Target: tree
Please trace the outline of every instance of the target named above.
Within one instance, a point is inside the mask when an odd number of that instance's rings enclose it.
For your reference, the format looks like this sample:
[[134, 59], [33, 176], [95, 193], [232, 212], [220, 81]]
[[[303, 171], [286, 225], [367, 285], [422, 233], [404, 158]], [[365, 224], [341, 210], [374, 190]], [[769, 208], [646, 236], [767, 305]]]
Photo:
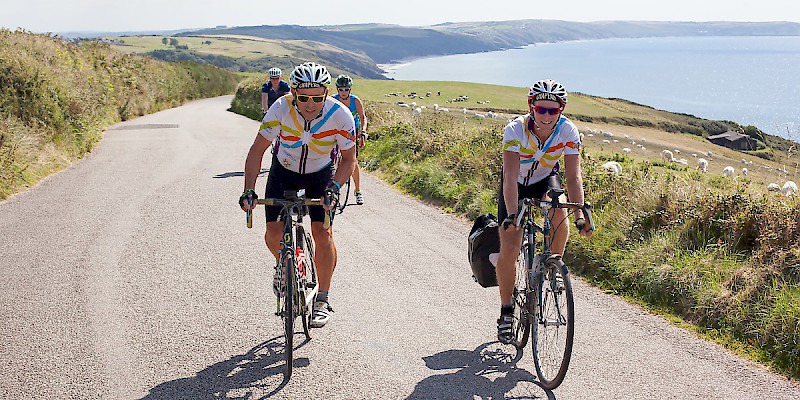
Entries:
[[169, 40], [169, 44], [172, 46], [177, 46], [179, 42], [178, 41], [177, 39], [171, 38]]
[[162, 44], [166, 45], [168, 43], [168, 39], [165, 37], [163, 38], [162, 39]]

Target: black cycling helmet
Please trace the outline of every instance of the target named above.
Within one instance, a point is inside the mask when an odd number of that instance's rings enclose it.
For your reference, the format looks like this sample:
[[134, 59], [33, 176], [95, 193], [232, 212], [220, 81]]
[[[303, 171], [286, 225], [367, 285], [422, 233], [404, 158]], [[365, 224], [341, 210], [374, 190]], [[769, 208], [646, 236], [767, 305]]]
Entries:
[[338, 76], [335, 83], [336, 83], [336, 87], [352, 87], [353, 79], [347, 75], [342, 74]]

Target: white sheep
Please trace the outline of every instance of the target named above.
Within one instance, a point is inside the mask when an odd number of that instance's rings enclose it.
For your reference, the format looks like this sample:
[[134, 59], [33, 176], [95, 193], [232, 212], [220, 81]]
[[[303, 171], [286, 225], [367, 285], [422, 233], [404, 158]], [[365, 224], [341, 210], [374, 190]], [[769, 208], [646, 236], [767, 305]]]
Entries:
[[690, 155], [694, 158], [696, 158], [699, 156], [695, 153], [693, 153]]
[[700, 169], [703, 173], [707, 172], [708, 168], [708, 162], [707, 160], [703, 158], [699, 158], [697, 162], [698, 162], [698, 169]]
[[676, 149], [674, 151], [675, 154], [679, 154], [681, 153], [680, 150]]
[[620, 164], [619, 163], [614, 161], [610, 161], [602, 165], [602, 169], [603, 168], [610, 173], [615, 174], [619, 174], [622, 172], [622, 168]]
[[707, 151], [706, 154], [707, 157], [712, 157], [713, 155], [712, 151]]
[[784, 195], [789, 196], [793, 196], [798, 193], [798, 188], [794, 181], [788, 181], [786, 182], [785, 182], [781, 190]]
[[722, 171], [723, 176], [731, 178], [734, 177], [735, 173], [735, 171], [733, 167], [731, 166], [726, 166]]
[[747, 176], [748, 176], [748, 169], [745, 167], [743, 167], [741, 171], [742, 171], [742, 175]]
[[438, 110], [440, 112], [448, 112], [450, 111], [449, 108], [441, 107], [439, 107]]
[[767, 188], [768, 191], [775, 192], [780, 192], [781, 190], [781, 186], [776, 183], [770, 183]]
[[475, 117], [479, 118], [480, 119], [485, 119], [486, 117], [486, 115], [478, 113], [475, 113]]
[[673, 154], [670, 150], [666, 150], [666, 149], [662, 151], [661, 156], [662, 160], [665, 161], [670, 162], [674, 162], [675, 160]]
[[626, 147], [621, 150], [625, 153], [626, 153], [626, 154], [631, 152], [631, 149]]
[[680, 164], [686, 166], [688, 166], [688, 161], [686, 159], [682, 158], [674, 161], [678, 164]]
[[607, 139], [605, 139], [601, 142], [604, 144], [608, 144], [612, 143]]
[[413, 109], [412, 114], [415, 118], [416, 117], [422, 114], [422, 109], [418, 107]]
[[407, 104], [399, 104], [400, 107], [409, 108], [411, 107]]

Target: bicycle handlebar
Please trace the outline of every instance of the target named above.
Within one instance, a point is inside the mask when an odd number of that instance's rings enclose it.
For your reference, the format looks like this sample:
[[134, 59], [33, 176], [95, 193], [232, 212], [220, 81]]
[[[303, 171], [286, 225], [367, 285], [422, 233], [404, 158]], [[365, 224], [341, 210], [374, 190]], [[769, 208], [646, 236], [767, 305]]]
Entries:
[[[259, 205], [271, 206], [280, 205], [286, 207], [298, 206], [302, 205], [311, 206], [321, 206], [325, 204], [325, 199], [323, 198], [310, 199], [300, 198], [292, 200], [277, 198], [266, 198], [262, 199], [257, 199], [256, 204]], [[331, 216], [332, 210], [329, 210], [325, 215], [325, 219], [323, 223], [324, 228], [328, 229], [330, 226], [332, 218]], [[246, 210], [246, 218], [247, 228], [252, 228], [252, 210]]]
[[[580, 218], [576, 221], [576, 226], [581, 230], [585, 230], [589, 232], [593, 231], [595, 227], [591, 211], [592, 205], [588, 202], [584, 202], [583, 204], [566, 202], [561, 202], [558, 200], [558, 196], [554, 196], [552, 200], [536, 200], [529, 198], [525, 198], [520, 201], [515, 224], [518, 228], [521, 224], [525, 214], [525, 209], [535, 205], [542, 209], [557, 208], [581, 209], [584, 215], [584, 218]], [[584, 229], [584, 228], [588, 222], [589, 229]], [[582, 219], [584, 219], [584, 223], [577, 223]], [[507, 228], [507, 224], [504, 224], [503, 228]]]

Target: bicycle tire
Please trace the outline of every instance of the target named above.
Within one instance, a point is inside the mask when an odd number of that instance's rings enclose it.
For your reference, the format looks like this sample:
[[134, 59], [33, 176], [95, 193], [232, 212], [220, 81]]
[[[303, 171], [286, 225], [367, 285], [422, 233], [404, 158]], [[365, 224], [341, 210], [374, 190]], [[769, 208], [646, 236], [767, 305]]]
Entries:
[[282, 317], [284, 318], [285, 352], [285, 359], [286, 363], [285, 374], [286, 381], [291, 377], [293, 364], [293, 345], [294, 325], [296, 313], [294, 308], [295, 302], [295, 293], [296, 286], [294, 256], [285, 255], [286, 267], [286, 282], [284, 294], [284, 308]]
[[[351, 182], [352, 178], [348, 178], [347, 182], [343, 186], [340, 192], [340, 200], [337, 205], [336, 208], [338, 214], [342, 213], [348, 204]], [[343, 198], [341, 198], [342, 191], [344, 194]]]
[[533, 334], [532, 347], [537, 375], [542, 386], [547, 389], [552, 390], [556, 388], [563, 382], [570, 362], [574, 337], [574, 301], [571, 283], [566, 266], [558, 258], [558, 262], [548, 261], [537, 279], [536, 296], [540, 301], [536, 306], [536, 315], [533, 322]]
[[528, 283], [528, 277], [530, 269], [530, 256], [529, 252], [530, 246], [526, 243], [522, 248], [516, 262], [516, 279], [512, 299], [514, 303], [514, 311], [512, 325], [512, 331], [514, 335], [513, 345], [520, 349], [524, 348], [528, 342], [531, 329], [532, 296]]
[[311, 339], [310, 330], [310, 323], [312, 316], [311, 310], [313, 306], [314, 299], [312, 299], [310, 305], [307, 301], [307, 296], [309, 296], [309, 291], [314, 291], [317, 285], [317, 275], [314, 260], [314, 245], [311, 237], [302, 226], [297, 226], [297, 238], [302, 238], [301, 247], [305, 253], [305, 261], [304, 265], [305, 271], [305, 279], [301, 280], [302, 287], [299, 306], [301, 311], [299, 314], [301, 318], [303, 327], [304, 334], [306, 335], [307, 339]]

